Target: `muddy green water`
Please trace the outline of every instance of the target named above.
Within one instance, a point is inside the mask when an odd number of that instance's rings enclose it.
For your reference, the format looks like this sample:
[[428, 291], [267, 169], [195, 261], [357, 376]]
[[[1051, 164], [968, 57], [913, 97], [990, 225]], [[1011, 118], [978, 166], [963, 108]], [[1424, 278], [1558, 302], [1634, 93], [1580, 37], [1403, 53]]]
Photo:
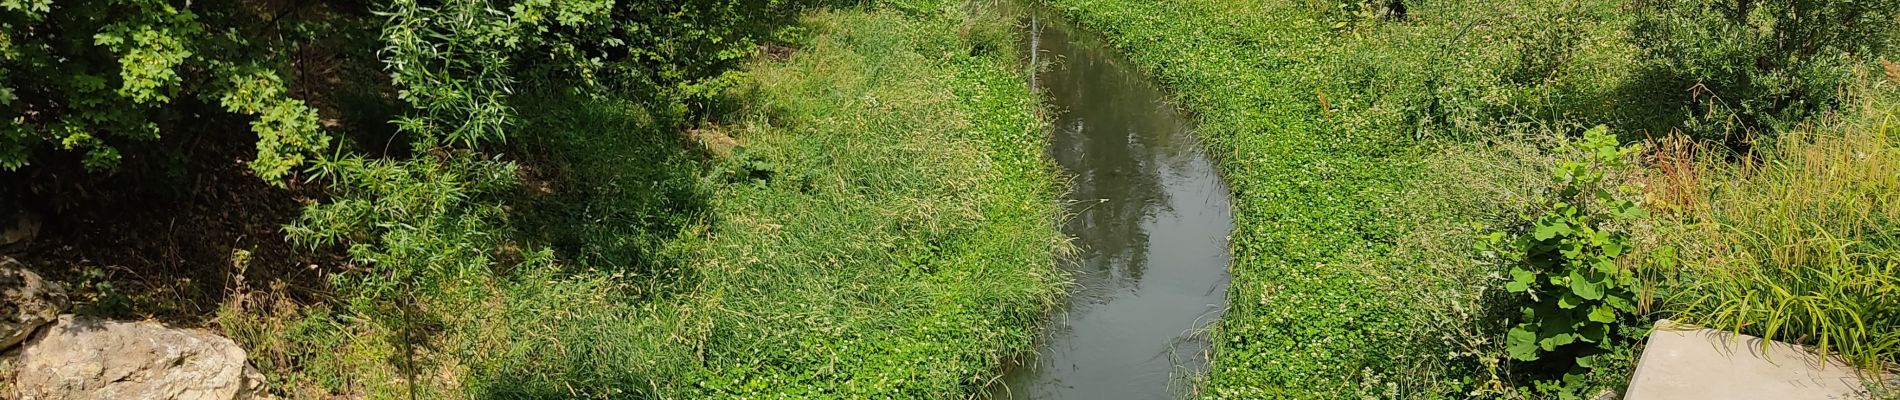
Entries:
[[1101, 39], [1041, 10], [1023, 12], [1024, 48], [1037, 65], [1031, 84], [1043, 92], [1055, 111], [1050, 155], [1072, 176], [1073, 217], [1063, 229], [1077, 240], [1080, 252], [1070, 264], [1076, 281], [1067, 305], [1049, 320], [1048, 333], [1034, 358], [1007, 367], [1006, 376], [989, 390], [995, 399], [1179, 399], [1193, 377], [1205, 368], [1204, 328], [1217, 319], [1225, 304], [1229, 255], [1227, 238], [1232, 227], [1229, 193], [1200, 146], [1189, 122], [1166, 101], [1167, 97]]

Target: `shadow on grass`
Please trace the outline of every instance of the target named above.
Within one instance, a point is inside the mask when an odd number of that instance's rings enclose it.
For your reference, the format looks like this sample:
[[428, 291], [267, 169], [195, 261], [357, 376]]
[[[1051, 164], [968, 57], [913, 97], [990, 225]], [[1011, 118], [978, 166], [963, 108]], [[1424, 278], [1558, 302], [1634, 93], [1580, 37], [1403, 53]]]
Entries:
[[689, 270], [682, 265], [692, 250], [690, 230], [708, 217], [711, 188], [701, 178], [704, 164], [702, 151], [681, 136], [682, 117], [654, 111], [636, 102], [542, 92], [525, 94], [517, 105], [523, 119], [515, 136], [519, 141], [515, 156], [523, 165], [522, 188], [510, 218], [528, 244], [549, 246], [570, 272], [593, 271], [629, 275], [664, 286], [675, 286], [691, 279]]

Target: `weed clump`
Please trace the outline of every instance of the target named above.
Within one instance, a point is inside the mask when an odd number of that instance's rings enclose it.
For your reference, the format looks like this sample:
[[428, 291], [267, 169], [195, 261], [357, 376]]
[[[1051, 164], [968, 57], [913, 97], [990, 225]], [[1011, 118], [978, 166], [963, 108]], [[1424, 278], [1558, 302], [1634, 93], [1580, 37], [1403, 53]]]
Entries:
[[1637, 272], [1623, 261], [1627, 253], [1636, 250], [1625, 224], [1647, 215], [1636, 202], [1628, 199], [1629, 187], [1616, 187], [1605, 179], [1641, 149], [1636, 146], [1619, 146], [1614, 137], [1602, 126], [1586, 131], [1582, 139], [1563, 146], [1555, 173], [1557, 188], [1517, 230], [1495, 232], [1478, 244], [1491, 256], [1499, 259], [1509, 274], [1503, 290], [1524, 297], [1515, 324], [1505, 334], [1504, 347], [1509, 359], [1527, 363], [1520, 369], [1528, 376], [1564, 375], [1563, 381], [1539, 383], [1558, 393], [1574, 393], [1586, 390], [1584, 377], [1601, 364], [1606, 364], [1628, 345], [1628, 326], [1642, 322], [1637, 320]]

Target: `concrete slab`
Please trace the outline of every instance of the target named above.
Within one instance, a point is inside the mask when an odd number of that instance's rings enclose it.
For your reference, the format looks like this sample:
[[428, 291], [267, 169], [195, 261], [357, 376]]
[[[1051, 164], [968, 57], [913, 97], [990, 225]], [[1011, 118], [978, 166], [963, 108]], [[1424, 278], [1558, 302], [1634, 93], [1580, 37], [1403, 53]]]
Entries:
[[1763, 338], [1714, 330], [1692, 328], [1664, 320], [1658, 322], [1647, 342], [1624, 398], [1628, 400], [1762, 399], [1767, 400], [1807, 400], [1862, 399], [1870, 397], [1855, 370], [1833, 358], [1823, 360], [1801, 346], [1768, 340], [1765, 348]]

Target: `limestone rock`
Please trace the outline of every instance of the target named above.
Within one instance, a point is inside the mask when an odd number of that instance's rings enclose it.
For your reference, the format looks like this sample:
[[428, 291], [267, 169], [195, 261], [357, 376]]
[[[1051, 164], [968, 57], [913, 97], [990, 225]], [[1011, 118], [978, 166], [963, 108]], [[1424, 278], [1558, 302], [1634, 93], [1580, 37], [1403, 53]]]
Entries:
[[36, 237], [41, 226], [40, 220], [34, 215], [24, 211], [9, 213], [4, 210], [0, 210], [0, 252], [8, 252], [22, 250]]
[[22, 264], [12, 258], [0, 257], [0, 349], [6, 349], [24, 340], [37, 328], [55, 320], [67, 305], [66, 295], [57, 284], [46, 281], [36, 274], [24, 268]]
[[206, 333], [168, 328], [152, 322], [118, 322], [63, 315], [20, 349], [17, 361], [16, 398], [23, 400], [112, 399], [143, 400], [175, 399], [182, 400], [242, 400], [266, 398], [263, 376], [247, 364], [245, 351], [230, 339]]

